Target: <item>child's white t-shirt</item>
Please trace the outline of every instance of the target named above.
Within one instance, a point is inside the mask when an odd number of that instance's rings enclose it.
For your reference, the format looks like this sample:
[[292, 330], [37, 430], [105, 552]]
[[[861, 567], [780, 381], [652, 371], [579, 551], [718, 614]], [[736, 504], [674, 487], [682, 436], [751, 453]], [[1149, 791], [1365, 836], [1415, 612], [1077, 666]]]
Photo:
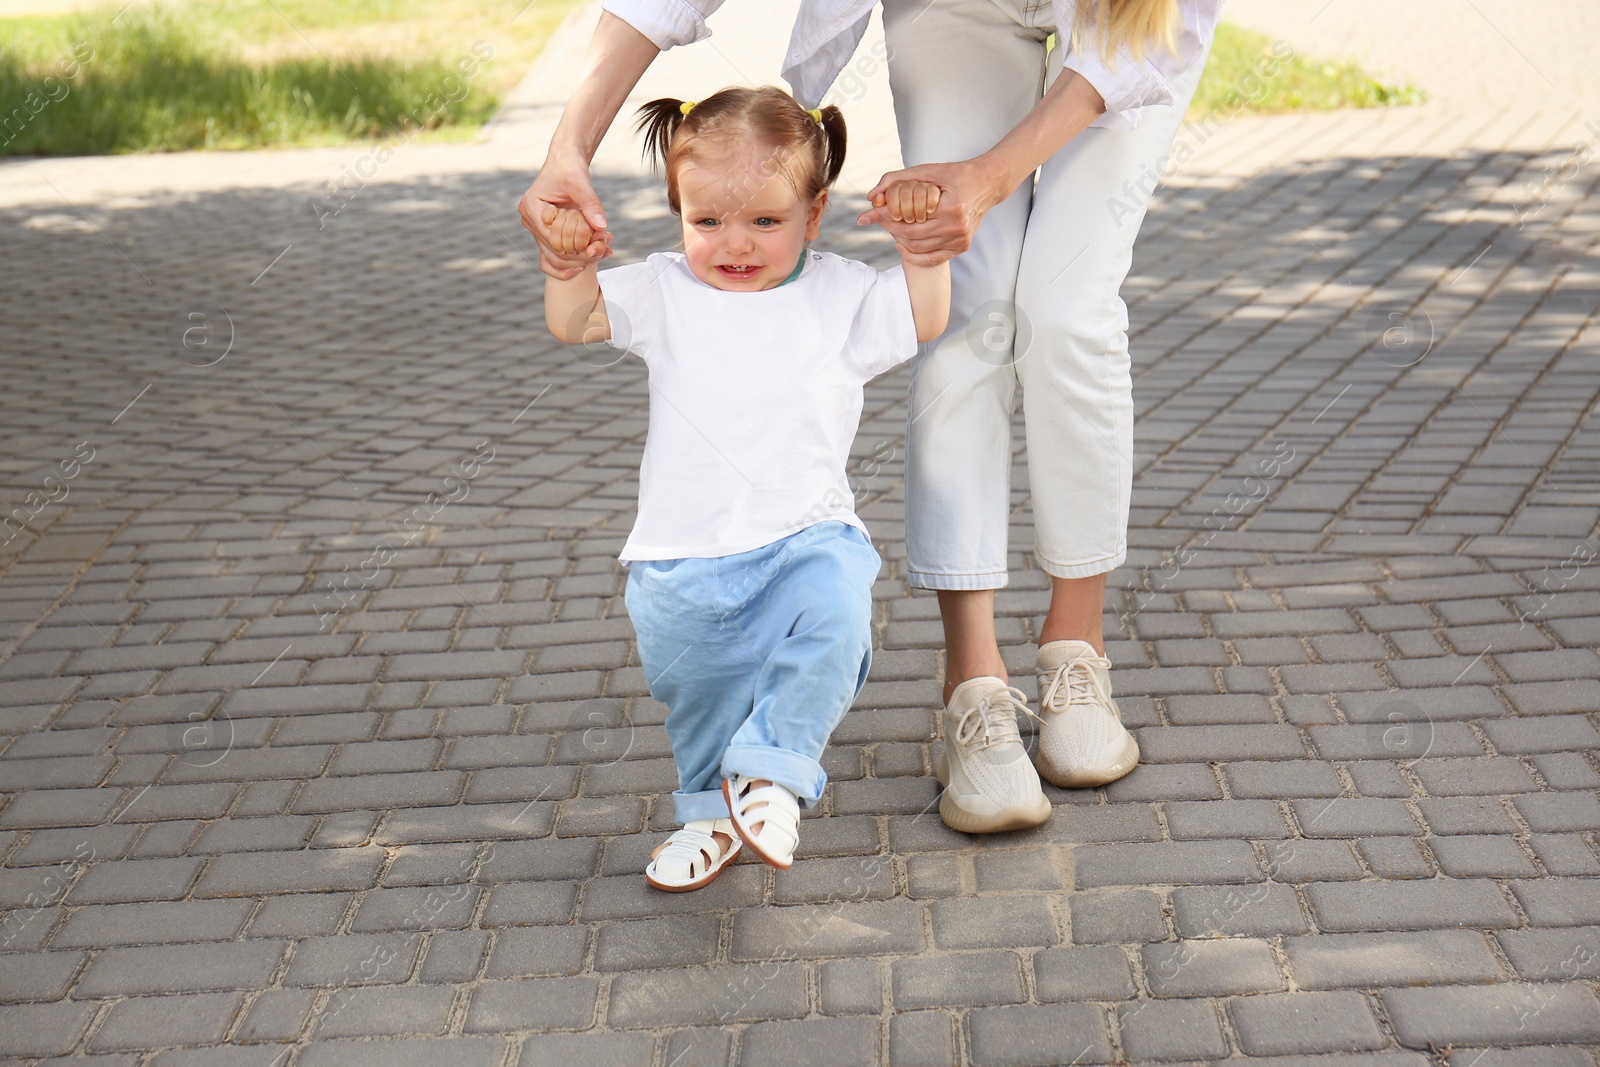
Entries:
[[648, 367], [650, 396], [647, 437], [641, 465], [639, 515], [620, 557], [621, 561], [721, 557], [759, 548], [821, 521], [839, 520], [861, 528], [846, 470], [867, 381], [915, 355], [918, 343], [903, 266], [884, 271], [831, 253], [806, 252], [800, 275], [773, 289], [750, 292], [722, 291], [695, 276], [682, 253], [655, 253], [642, 263], [603, 269], [598, 277], [611, 327], [610, 345], [639, 355]]

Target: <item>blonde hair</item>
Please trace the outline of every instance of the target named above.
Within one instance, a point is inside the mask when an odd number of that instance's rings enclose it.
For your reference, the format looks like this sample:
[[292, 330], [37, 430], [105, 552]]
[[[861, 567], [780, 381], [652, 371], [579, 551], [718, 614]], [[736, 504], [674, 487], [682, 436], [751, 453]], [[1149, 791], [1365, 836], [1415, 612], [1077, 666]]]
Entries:
[[1133, 59], [1140, 59], [1151, 45], [1161, 45], [1171, 52], [1176, 50], [1175, 30], [1182, 23], [1177, 0], [1078, 0], [1078, 15], [1072, 30], [1072, 46], [1079, 48], [1092, 44], [1108, 62], [1126, 47]]

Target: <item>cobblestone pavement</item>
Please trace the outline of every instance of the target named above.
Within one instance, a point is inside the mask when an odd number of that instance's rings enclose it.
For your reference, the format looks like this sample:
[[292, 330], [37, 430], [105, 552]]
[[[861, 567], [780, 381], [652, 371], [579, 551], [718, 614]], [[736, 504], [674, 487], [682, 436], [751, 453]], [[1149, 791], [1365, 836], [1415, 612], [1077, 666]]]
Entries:
[[[827, 759], [832, 785], [791, 872], [743, 861], [698, 894], [648, 892], [639, 870], [668, 821], [673, 765], [634, 653], [614, 558], [630, 522], [647, 396], [638, 366], [548, 342], [514, 207], [573, 61], [557, 55], [488, 142], [404, 148], [319, 230], [306, 202], [365, 150], [12, 162], [0, 168], [5, 384], [0, 502], [27, 515], [0, 551], [0, 1058], [182, 1067], [450, 1064], [1073, 1064], [1207, 1060], [1469, 1067], [1600, 1064], [1599, 600], [1596, 330], [1600, 227], [1581, 108], [1453, 108], [1239, 120], [1183, 134], [1194, 151], [1153, 206], [1129, 283], [1140, 417], [1130, 556], [1106, 601], [1115, 682], [1146, 762], [1109, 789], [1061, 792], [1043, 829], [974, 840], [944, 829], [935, 813], [937, 613], [902, 583], [903, 372], [870, 387], [854, 473], [883, 555], [874, 671]], [[621, 149], [608, 156], [602, 185], [629, 258], [672, 242], [655, 185]], [[1018, 455], [1012, 586], [998, 596], [1002, 633], [1023, 667], [1044, 601]], [[894, 152], [881, 73], [859, 69], [856, 182]], [[853, 233], [849, 180], [822, 245], [889, 264], [886, 241]], [[650, 89], [722, 76], [713, 52], [683, 50], [658, 63]], [[727, 22], [713, 41], [758, 71], [777, 67], [738, 44], [751, 27]]]

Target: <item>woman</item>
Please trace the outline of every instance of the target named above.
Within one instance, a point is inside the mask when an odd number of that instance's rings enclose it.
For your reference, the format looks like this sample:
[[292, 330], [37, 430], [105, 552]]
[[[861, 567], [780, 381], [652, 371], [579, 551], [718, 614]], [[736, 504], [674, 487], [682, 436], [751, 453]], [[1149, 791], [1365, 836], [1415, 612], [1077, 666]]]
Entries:
[[[1132, 405], [1126, 310], [1119, 294], [1144, 211], [1204, 65], [1222, 0], [1082, 0], [952, 0], [883, 0], [889, 74], [906, 169], [883, 175], [859, 224], [883, 222], [916, 263], [953, 259], [950, 327], [924, 346], [913, 365], [907, 456], [907, 581], [937, 593], [946, 639], [940, 817], [965, 832], [995, 832], [1040, 824], [1051, 812], [1039, 778], [1067, 787], [1102, 785], [1131, 771], [1139, 753], [1113, 702], [1101, 627], [1105, 574], [1123, 562], [1132, 474]], [[605, 0], [585, 71], [557, 127], [544, 167], [519, 204], [524, 226], [548, 249], [547, 206], [577, 206], [602, 231], [606, 220], [588, 177], [589, 161], [625, 98], [659, 50], [706, 37], [705, 18], [722, 0]], [[1022, 692], [1010, 686], [994, 628], [994, 590], [1006, 585], [1012, 409], [1021, 386], [1036, 531], [1035, 559], [1053, 580], [1037, 658], [1041, 729], [1037, 770], [1020, 741], [1016, 716], [1033, 715]], [[783, 71], [802, 107], [816, 107], [864, 33], [875, 0], [803, 0]], [[936, 213], [924, 223], [896, 223], [881, 205], [883, 189], [898, 178], [931, 181], [941, 188]], [[1059, 28], [1061, 44], [1046, 52], [1047, 38]]]

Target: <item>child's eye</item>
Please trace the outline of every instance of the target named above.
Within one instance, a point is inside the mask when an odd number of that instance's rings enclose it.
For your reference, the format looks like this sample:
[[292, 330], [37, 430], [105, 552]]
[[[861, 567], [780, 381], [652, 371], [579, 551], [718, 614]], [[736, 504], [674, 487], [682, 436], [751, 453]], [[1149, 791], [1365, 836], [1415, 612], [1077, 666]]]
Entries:
[[769, 217], [761, 217], [756, 220], [756, 224], [759, 226], [766, 226], [777, 225], [779, 220]]
[[695, 225], [705, 227], [712, 227], [717, 225], [719, 220], [712, 218], [703, 218], [696, 221]]

